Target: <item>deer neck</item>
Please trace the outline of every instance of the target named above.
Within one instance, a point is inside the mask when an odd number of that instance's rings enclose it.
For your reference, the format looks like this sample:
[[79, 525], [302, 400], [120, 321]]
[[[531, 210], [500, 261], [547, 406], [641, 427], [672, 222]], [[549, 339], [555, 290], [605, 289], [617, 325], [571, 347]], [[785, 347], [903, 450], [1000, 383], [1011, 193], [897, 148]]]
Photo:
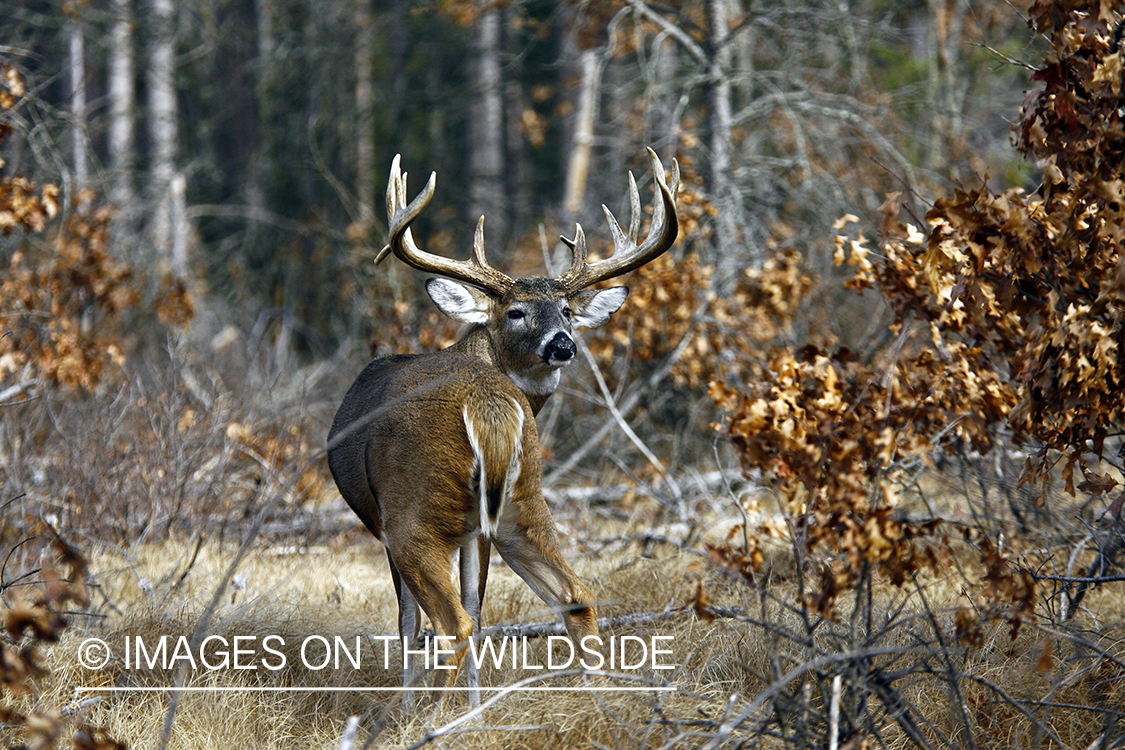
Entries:
[[[500, 369], [500, 357], [494, 346], [485, 326], [479, 324], [472, 327], [465, 336], [447, 349], [479, 358]], [[526, 396], [532, 409], [533, 414], [537, 414], [553, 393], [558, 384], [559, 374], [556, 370], [549, 383], [536, 382], [532, 383], [510, 372], [505, 372]]]

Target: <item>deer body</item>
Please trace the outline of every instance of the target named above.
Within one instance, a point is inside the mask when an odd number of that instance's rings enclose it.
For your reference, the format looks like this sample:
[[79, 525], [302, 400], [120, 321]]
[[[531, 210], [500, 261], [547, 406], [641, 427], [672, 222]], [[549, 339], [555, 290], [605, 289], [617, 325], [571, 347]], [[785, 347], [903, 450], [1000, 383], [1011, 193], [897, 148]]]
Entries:
[[[347, 392], [329, 433], [328, 464], [342, 496], [368, 529], [385, 544], [399, 605], [399, 631], [411, 650], [419, 632], [418, 606], [429, 616], [437, 636], [461, 645], [437, 683], [451, 685], [466, 653], [464, 646], [478, 629], [492, 546], [540, 598], [560, 614], [573, 641], [597, 634], [595, 599], [563, 558], [555, 525], [542, 494], [540, 449], [534, 416], [558, 386], [560, 371], [576, 354], [572, 327], [601, 325], [625, 301], [625, 286], [587, 292], [583, 287], [636, 268], [670, 247], [677, 234], [674, 199], [678, 170], [669, 188], [658, 159], [650, 151], [658, 198], [648, 239], [638, 247], [639, 205], [635, 183], [631, 183], [633, 217], [628, 238], [606, 210], [617, 248], [612, 258], [588, 265], [581, 226], [570, 245], [575, 254], [571, 269], [560, 278], [511, 279], [487, 265], [484, 259], [482, 223], [478, 225], [472, 262], [458, 262], [425, 253], [415, 246], [408, 226], [431, 198], [435, 178], [408, 207], [405, 200], [405, 179], [394, 162], [388, 194], [390, 238], [379, 259], [390, 251], [412, 266], [441, 275], [426, 282], [427, 293], [444, 313], [471, 326], [463, 338], [441, 353], [381, 358], [370, 363]], [[453, 553], [459, 552], [460, 592], [451, 583]], [[477, 686], [476, 667], [469, 661], [469, 687]], [[412, 670], [405, 671], [404, 684], [412, 682]]]
[[[419, 632], [418, 604], [427, 612], [437, 635], [452, 639], [441, 647], [465, 643], [478, 625], [491, 544], [542, 599], [560, 611], [573, 638], [597, 634], [593, 595], [564, 562], [552, 518], [540, 492], [541, 470], [536, 425], [525, 395], [503, 373], [475, 356], [446, 351], [442, 353], [376, 360], [365, 369], [346, 396], [329, 436], [335, 447], [329, 454], [330, 468], [344, 498], [368, 528], [386, 547], [399, 603], [399, 630], [412, 648]], [[461, 593], [454, 589], [450, 576], [452, 553], [461, 551]], [[433, 466], [433, 471], [407, 471], [406, 466]], [[457, 428], [436, 433], [433, 425], [453, 425]], [[348, 426], [362, 425], [348, 433]]]

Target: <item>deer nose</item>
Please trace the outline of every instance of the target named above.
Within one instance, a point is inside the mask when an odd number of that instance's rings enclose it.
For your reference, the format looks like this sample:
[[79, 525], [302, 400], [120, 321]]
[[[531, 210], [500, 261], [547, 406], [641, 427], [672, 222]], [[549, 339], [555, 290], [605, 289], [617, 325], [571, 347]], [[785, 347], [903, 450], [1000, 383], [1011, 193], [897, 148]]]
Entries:
[[545, 358], [549, 361], [554, 360], [564, 362], [569, 361], [576, 353], [576, 347], [572, 339], [563, 332], [559, 332], [547, 343], [545, 354]]

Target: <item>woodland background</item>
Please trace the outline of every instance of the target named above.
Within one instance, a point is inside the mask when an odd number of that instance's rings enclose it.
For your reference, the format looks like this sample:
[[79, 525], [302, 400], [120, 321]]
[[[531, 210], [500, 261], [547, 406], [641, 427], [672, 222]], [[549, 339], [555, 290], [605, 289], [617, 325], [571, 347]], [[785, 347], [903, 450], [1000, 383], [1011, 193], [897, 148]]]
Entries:
[[[0, 738], [14, 745], [201, 747], [349, 747], [348, 717], [359, 717], [359, 742], [419, 747], [471, 728], [480, 746], [751, 747], [1121, 747], [1125, 678], [1121, 620], [1124, 267], [1122, 10], [1116, 2], [882, 1], [472, 2], [74, 0], [14, 3], [0, 22], [0, 537], [5, 634], [0, 638]], [[295, 632], [392, 633], [395, 621], [380, 553], [336, 496], [323, 461], [324, 434], [345, 388], [371, 355], [438, 349], [457, 335], [421, 292], [422, 275], [389, 261], [373, 266], [385, 229], [381, 198], [391, 157], [399, 152], [417, 190], [434, 169], [439, 189], [414, 231], [429, 251], [464, 257], [477, 216], [485, 215], [490, 260], [512, 274], [540, 274], [561, 260], [557, 237], [582, 223], [596, 252], [610, 248], [599, 203], [622, 215], [629, 169], [649, 191], [643, 147], [681, 163], [680, 240], [669, 254], [630, 276], [631, 297], [603, 331], [590, 332], [560, 391], [541, 414], [547, 493], [581, 573], [593, 581], [609, 633], [671, 632], [692, 651], [674, 676], [675, 697], [564, 699], [545, 707], [508, 693], [479, 715], [454, 702], [417, 719], [388, 697], [232, 697], [208, 709], [177, 693], [74, 700], [75, 684], [199, 685], [236, 676], [79, 670], [76, 643], [93, 633], [118, 646], [129, 633], [237, 633], [283, 622]], [[512, 583], [498, 586], [487, 622], [544, 618]], [[276, 685], [310, 684], [323, 675], [284, 673]], [[363, 672], [354, 685], [394, 684], [393, 676]]]

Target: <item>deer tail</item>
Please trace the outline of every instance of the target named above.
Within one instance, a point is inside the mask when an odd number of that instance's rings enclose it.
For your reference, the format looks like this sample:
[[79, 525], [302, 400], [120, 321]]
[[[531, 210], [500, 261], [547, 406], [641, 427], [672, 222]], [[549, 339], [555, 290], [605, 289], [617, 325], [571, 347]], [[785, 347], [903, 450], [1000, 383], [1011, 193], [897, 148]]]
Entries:
[[469, 399], [463, 408], [463, 416], [474, 459], [473, 473], [479, 490], [481, 531], [488, 539], [494, 535], [507, 506], [511, 501], [513, 491], [521, 470], [522, 438], [526, 413], [519, 403], [507, 394], [479, 394]]

